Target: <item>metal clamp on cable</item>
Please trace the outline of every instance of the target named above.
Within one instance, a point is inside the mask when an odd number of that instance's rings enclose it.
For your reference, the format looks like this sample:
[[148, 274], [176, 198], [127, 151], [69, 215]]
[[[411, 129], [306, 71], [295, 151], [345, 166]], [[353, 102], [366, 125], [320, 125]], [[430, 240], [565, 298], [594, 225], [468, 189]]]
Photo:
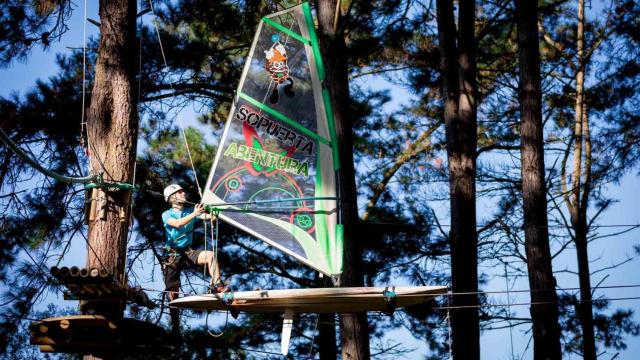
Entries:
[[223, 303], [224, 303], [234, 319], [237, 319], [239, 313], [238, 309], [232, 306], [232, 305], [234, 301], [234, 294], [232, 291], [228, 291], [220, 294], [218, 294]]
[[392, 291], [391, 289], [390, 291], [388, 287], [386, 287], [382, 294], [385, 298], [386, 311], [384, 312], [388, 315], [392, 315], [395, 311], [396, 307], [396, 301], [397, 297], [395, 291], [395, 287], [392, 287]]
[[222, 294], [221, 298], [224, 303], [228, 306], [232, 305], [234, 300], [234, 297], [233, 292], [226, 292]]

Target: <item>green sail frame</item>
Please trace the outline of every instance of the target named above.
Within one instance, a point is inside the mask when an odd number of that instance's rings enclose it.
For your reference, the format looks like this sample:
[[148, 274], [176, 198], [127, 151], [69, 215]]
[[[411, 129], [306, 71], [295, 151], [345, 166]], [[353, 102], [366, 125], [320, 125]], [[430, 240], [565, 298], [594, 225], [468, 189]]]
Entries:
[[[342, 272], [343, 250], [341, 226], [338, 222], [338, 208], [336, 170], [340, 167], [333, 114], [328, 90], [323, 88], [325, 73], [311, 10], [307, 2], [264, 17], [260, 22], [248, 55], [218, 150], [203, 193], [203, 202], [221, 209], [220, 218], [326, 275], [337, 276]], [[252, 203], [261, 203], [259, 211], [251, 208]]]

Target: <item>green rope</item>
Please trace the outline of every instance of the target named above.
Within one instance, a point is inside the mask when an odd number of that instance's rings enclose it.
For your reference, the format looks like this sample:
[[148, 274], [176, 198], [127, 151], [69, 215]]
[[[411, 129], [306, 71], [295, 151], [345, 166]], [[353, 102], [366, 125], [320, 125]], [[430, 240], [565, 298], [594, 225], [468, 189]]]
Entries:
[[132, 190], [135, 188], [132, 184], [116, 182], [107, 182], [103, 181], [102, 175], [98, 174], [82, 177], [72, 177], [59, 174], [49, 169], [43, 167], [16, 144], [12, 140], [1, 128], [0, 130], [0, 138], [18, 157], [38, 171], [61, 182], [72, 184], [79, 183], [86, 184], [84, 189], [101, 188], [115, 188], [125, 190]]
[[88, 190], [95, 188], [107, 188], [123, 190], [134, 190], [135, 188], [133, 184], [116, 182], [112, 182], [98, 181], [100, 182], [90, 183], [85, 185], [85, 189]]
[[83, 177], [71, 177], [59, 174], [51, 170], [42, 167], [39, 163], [34, 160], [17, 145], [11, 139], [1, 128], [0, 131], [0, 137], [14, 153], [24, 161], [40, 172], [59, 181], [71, 184], [72, 183], [84, 183], [95, 182], [100, 179], [100, 175], [94, 175]]

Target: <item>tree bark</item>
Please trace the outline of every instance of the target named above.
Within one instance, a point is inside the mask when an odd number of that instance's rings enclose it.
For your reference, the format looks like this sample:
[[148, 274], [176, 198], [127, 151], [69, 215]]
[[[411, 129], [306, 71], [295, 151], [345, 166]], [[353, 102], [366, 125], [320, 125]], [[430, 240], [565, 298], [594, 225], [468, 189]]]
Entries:
[[561, 359], [560, 339], [561, 335], [558, 320], [558, 309], [549, 244], [546, 197], [541, 99], [540, 57], [537, 24], [537, 1], [515, 0], [518, 35], [519, 59], [519, 95], [521, 119], [521, 137], [522, 187], [524, 220], [525, 245], [532, 305], [530, 309], [533, 325], [534, 359]]
[[[574, 230], [580, 291], [579, 315], [583, 338], [583, 359], [588, 360], [593, 360], [597, 358], [594, 335], [592, 301], [588, 252], [588, 238], [587, 212], [590, 184], [591, 162], [590, 139], [588, 135], [588, 117], [584, 100], [584, 82], [587, 64], [587, 60], [584, 53], [585, 43], [584, 15], [585, 9], [585, 0], [578, 0], [578, 18], [576, 38], [577, 46], [578, 70], [576, 76], [576, 93], [574, 139], [574, 164], [572, 182], [572, 201], [567, 204], [571, 214], [572, 226]], [[582, 183], [583, 144], [585, 148], [584, 181]]]
[[318, 322], [319, 322], [318, 327], [319, 335], [318, 339], [319, 357], [320, 360], [337, 360], [336, 332], [335, 321], [335, 314], [318, 314], [319, 317]]
[[[99, 5], [100, 23], [100, 41], [90, 108], [87, 115], [88, 139], [88, 148], [92, 173], [102, 173], [105, 181], [132, 183], [136, 152], [138, 121], [136, 93], [134, 86], [136, 55], [136, 1], [122, 0], [101, 0]], [[129, 223], [128, 208], [129, 194], [123, 191], [112, 191], [103, 188], [93, 192], [98, 196], [89, 226], [88, 240], [87, 267], [105, 269], [114, 275], [118, 281], [125, 282], [124, 275], [127, 233]], [[83, 310], [117, 318], [122, 317], [124, 304], [109, 302], [83, 304]]]
[[438, 0], [437, 5], [438, 26], [443, 84], [444, 116], [446, 131], [448, 164], [450, 188], [451, 228], [450, 234], [452, 287], [453, 293], [465, 293], [469, 295], [453, 296], [451, 305], [455, 308], [451, 311], [452, 343], [452, 354], [455, 359], [480, 359], [478, 300], [477, 249], [475, 189], [477, 138], [477, 120], [475, 38], [475, 1], [460, 1], [459, 16], [459, 32], [455, 28], [453, 2], [445, 0]]
[[[341, 167], [338, 173], [339, 184], [340, 204], [344, 229], [344, 263], [340, 286], [348, 286], [359, 287], [365, 285], [362, 270], [362, 246], [355, 234], [359, 220], [357, 206], [357, 196], [353, 158], [353, 147], [352, 120], [349, 115], [350, 100], [345, 40], [341, 23], [334, 27], [336, 0], [317, 0], [318, 34], [326, 72], [325, 85], [330, 91], [334, 114], [338, 147], [340, 155]], [[366, 312], [355, 314], [342, 314], [340, 318], [340, 328], [342, 359], [346, 360], [370, 358], [368, 323]]]
[[595, 345], [592, 304], [592, 298], [590, 280], [590, 275], [588, 253], [587, 231], [586, 212], [584, 216], [580, 216], [577, 223], [572, 224], [575, 234], [575, 239], [578, 267], [578, 271], [580, 291], [580, 302], [578, 307], [583, 337], [583, 359], [594, 360], [597, 356]]

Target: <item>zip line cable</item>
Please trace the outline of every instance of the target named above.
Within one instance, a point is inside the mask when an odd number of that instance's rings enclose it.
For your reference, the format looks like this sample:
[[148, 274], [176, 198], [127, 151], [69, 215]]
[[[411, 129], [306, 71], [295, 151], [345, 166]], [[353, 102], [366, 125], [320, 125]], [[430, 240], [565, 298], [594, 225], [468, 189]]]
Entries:
[[537, 305], [568, 304], [591, 303], [602, 301], [613, 301], [636, 300], [640, 300], [640, 296], [631, 296], [629, 297], [605, 298], [587, 300], [583, 300], [551, 301], [531, 302], [527, 302], [504, 304], [493, 304], [471, 305], [450, 306], [438, 307], [434, 307], [431, 309], [438, 310], [464, 309], [481, 308], [501, 307], [522, 306]]
[[[244, 205], [256, 205], [274, 203], [284, 203], [298, 201], [325, 200], [340, 200], [340, 197], [304, 197], [302, 198], [281, 199], [265, 200], [258, 200], [239, 202], [208, 204], [205, 205], [211, 210], [223, 212], [234, 212], [245, 211], [243, 212], [262, 211], [267, 212], [273, 210], [281, 210], [292, 209], [288, 207], [271, 207], [248, 209], [238, 209], [224, 208], [225, 206]], [[640, 224], [605, 224], [603, 225], [592, 225], [591, 228], [614, 228], [621, 227], [640, 228]], [[566, 226], [558, 225], [539, 226], [541, 227], [552, 228], [566, 228]], [[161, 193], [153, 191], [147, 191], [152, 194], [159, 196], [163, 196]], [[189, 201], [184, 202], [188, 204], [195, 205], [199, 203]], [[450, 227], [450, 225], [439, 225], [442, 227]], [[476, 227], [483, 227], [481, 224]]]
[[[451, 292], [444, 294], [438, 296], [460, 296], [464, 295], [499, 294], [524, 293], [536, 292], [540, 292], [551, 291], [551, 289], [521, 289], [517, 290], [505, 290], [489, 291], [467, 292], [461, 292], [455, 293]], [[593, 291], [600, 289], [612, 289], [635, 288], [640, 288], [640, 284], [623, 284], [621, 285], [599, 286], [590, 288]], [[580, 287], [572, 287], [568, 288], [554, 288], [553, 291], [573, 291], [580, 290]]]
[[[324, 200], [340, 200], [336, 197], [303, 197], [301, 198], [282, 199], [262, 200], [254, 200], [238, 202], [219, 203], [209, 204], [205, 204], [208, 208], [209, 206], [211, 211], [224, 211], [230, 209], [216, 208], [219, 207], [225, 206], [244, 205], [258, 205], [263, 204], [278, 203], [298, 201]], [[184, 202], [193, 205], [199, 204], [198, 203], [187, 201]]]
[[[444, 296], [448, 297], [462, 295], [469, 295], [492, 294], [510, 294], [520, 292], [525, 292], [548, 291], [546, 290], [537, 290], [507, 290], [479, 292], [465, 292], [455, 293], [451, 292], [440, 294], [434, 295], [439, 297]], [[612, 290], [617, 289], [640, 288], [640, 284], [622, 284], [620, 285], [600, 286], [591, 288], [592, 290], [605, 289]], [[557, 291], [563, 291], [580, 290], [579, 286], [574, 288], [560, 288], [554, 289]], [[153, 292], [167, 292], [169, 291], [149, 288], [143, 288], [142, 290]], [[190, 293], [182, 293], [187, 295]]]
[[[636, 224], [612, 224], [594, 225], [590, 225], [589, 228], [610, 228], [629, 227], [633, 228], [640, 227], [640, 223]], [[558, 229], [571, 228], [571, 226], [559, 225], [555, 225], [539, 225], [534, 227], [539, 228], [556, 228]], [[451, 228], [451, 224], [440, 224], [437, 226], [444, 228]], [[476, 228], [483, 228], [487, 225], [476, 225]], [[518, 227], [514, 226], [513, 228], [524, 229], [524, 226], [520, 226]], [[494, 226], [490, 227], [491, 228], [499, 227], [499, 224], [495, 224]]]

